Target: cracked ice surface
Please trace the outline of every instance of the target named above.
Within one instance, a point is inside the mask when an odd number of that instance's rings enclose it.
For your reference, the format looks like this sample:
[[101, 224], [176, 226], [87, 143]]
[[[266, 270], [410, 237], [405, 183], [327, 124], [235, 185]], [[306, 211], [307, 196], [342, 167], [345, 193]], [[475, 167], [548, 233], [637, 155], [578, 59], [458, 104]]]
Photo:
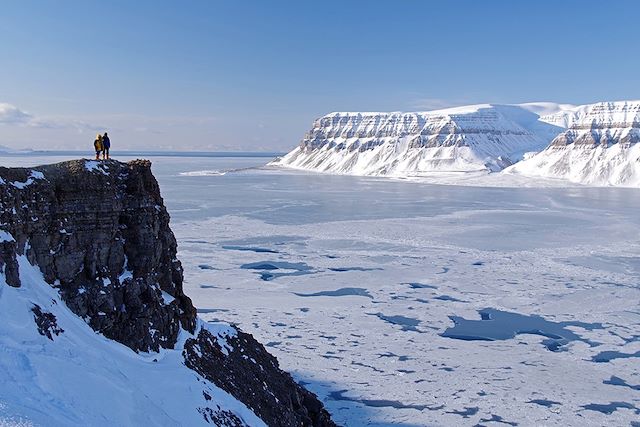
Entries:
[[[185, 272], [185, 292], [192, 297], [203, 319], [229, 321], [254, 334], [295, 378], [319, 395], [340, 425], [471, 425], [495, 422], [525, 425], [623, 426], [639, 419], [640, 295], [639, 191], [608, 188], [492, 188], [431, 185], [364, 178], [249, 169], [217, 176], [179, 175], [188, 171], [238, 169], [259, 165], [264, 159], [161, 159], [153, 164], [170, 212]], [[442, 336], [460, 318], [469, 326], [497, 320], [496, 313], [506, 313], [522, 322], [534, 318], [536, 330], [527, 331], [528, 323], [502, 332], [491, 328], [490, 339], [458, 339]], [[558, 335], [559, 346], [548, 346], [543, 342]]]
[[[193, 215], [178, 211], [174, 225], [186, 274], [186, 288], [205, 318], [227, 320], [256, 335], [295, 377], [320, 396], [339, 423], [347, 425], [472, 425], [490, 421], [528, 425], [627, 425], [638, 418], [640, 403], [638, 357], [618, 357], [602, 364], [591, 359], [606, 351], [632, 355], [640, 350], [639, 265], [637, 194], [634, 190], [579, 188], [494, 188], [438, 186], [350, 177], [336, 177], [254, 170], [222, 177], [190, 177], [194, 185], [211, 185], [210, 202], [222, 206], [200, 219], [204, 206]], [[455, 326], [452, 318], [492, 322], [488, 313], [510, 313], [521, 322], [533, 318], [532, 331], [518, 324], [518, 330], [497, 333], [498, 339], [465, 340], [442, 336], [446, 330]], [[246, 265], [278, 267], [267, 271], [276, 277], [267, 282]], [[549, 346], [547, 339], [561, 343]]]

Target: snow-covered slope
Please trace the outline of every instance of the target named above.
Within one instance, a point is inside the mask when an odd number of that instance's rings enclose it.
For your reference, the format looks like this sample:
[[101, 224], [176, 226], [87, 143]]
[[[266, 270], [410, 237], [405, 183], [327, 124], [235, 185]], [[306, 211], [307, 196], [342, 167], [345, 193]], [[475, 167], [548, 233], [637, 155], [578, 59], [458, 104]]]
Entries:
[[183, 269], [177, 257], [177, 243], [169, 225], [169, 217], [149, 161], [139, 160], [130, 162], [77, 160], [32, 168], [0, 168], [0, 425], [73, 426], [179, 426], [215, 425], [229, 427], [262, 426], [286, 427], [304, 425], [319, 427], [336, 426], [317, 398], [280, 369], [277, 360], [249, 334], [227, 324], [203, 322], [183, 288]]
[[562, 130], [557, 125], [539, 120], [539, 111], [552, 112], [562, 111], [565, 106], [549, 103], [537, 103], [524, 106], [482, 104], [427, 112], [405, 113], [331, 113], [316, 121], [299, 146], [282, 158], [274, 161], [272, 165], [335, 173], [362, 175], [415, 176], [432, 172], [498, 171], [520, 159], [525, 152], [539, 150], [545, 147], [551, 138]]
[[[265, 425], [253, 412], [232, 396], [201, 377], [183, 364], [183, 353], [185, 340], [196, 336], [184, 331], [175, 348], [149, 353], [135, 353], [123, 345], [95, 333], [87, 323], [69, 310], [55, 289], [46, 283], [39, 269], [31, 265], [25, 256], [20, 256], [18, 260], [22, 286], [18, 288], [8, 286], [4, 274], [0, 275], [0, 381], [2, 388], [0, 395], [0, 425], [40, 426], [159, 425], [199, 425], [206, 424], [204, 415], [208, 413], [218, 423], [239, 421], [250, 425], [261, 426]], [[215, 325], [199, 322], [198, 328], [208, 328], [224, 344], [224, 336], [235, 335], [235, 330], [227, 325]], [[55, 322], [41, 335], [33, 322], [36, 309]], [[52, 339], [45, 336], [48, 331]]]
[[593, 185], [608, 185], [640, 187], [640, 121], [640, 101], [621, 101], [619, 102], [605, 102], [576, 107], [566, 111], [540, 117], [543, 121], [568, 128], [554, 138], [546, 149], [507, 169], [503, 172], [524, 175], [566, 179], [575, 182]]

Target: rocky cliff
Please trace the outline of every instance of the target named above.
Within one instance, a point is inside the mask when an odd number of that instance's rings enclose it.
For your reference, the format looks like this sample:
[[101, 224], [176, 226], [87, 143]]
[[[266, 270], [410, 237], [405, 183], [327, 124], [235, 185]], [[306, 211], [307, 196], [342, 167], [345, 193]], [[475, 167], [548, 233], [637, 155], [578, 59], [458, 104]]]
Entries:
[[[4, 353], [0, 360], [0, 376], [4, 389], [0, 394], [0, 406], [29, 388], [29, 384], [13, 384], [18, 376], [7, 367], [26, 357], [30, 369], [53, 379], [49, 389], [34, 381], [31, 396], [41, 396], [29, 407], [26, 397], [15, 402], [18, 416], [38, 421], [39, 405], [48, 400], [73, 401], [77, 409], [56, 417], [47, 418], [50, 425], [85, 425], [98, 415], [105, 421], [135, 425], [142, 421], [189, 425], [195, 422], [222, 425], [319, 426], [333, 425], [328, 414], [314, 395], [295, 383], [289, 375], [279, 369], [277, 361], [251, 336], [228, 326], [208, 325], [198, 319], [192, 301], [183, 293], [181, 264], [176, 257], [176, 240], [169, 227], [169, 218], [148, 161], [139, 160], [127, 163], [79, 160], [32, 168], [0, 168], [0, 307]], [[173, 411], [164, 406], [160, 415], [143, 413], [146, 405], [128, 406], [106, 394], [102, 403], [84, 399], [78, 388], [69, 396], [54, 396], [54, 390], [72, 390], [76, 381], [89, 381], [88, 389], [98, 388], [105, 381], [118, 384], [118, 390], [140, 390], [131, 397], [154, 408], [166, 399], [185, 402]], [[29, 350], [31, 344], [40, 350], [44, 345], [51, 360], [59, 353], [75, 359], [78, 372], [52, 372]], [[103, 367], [82, 370], [79, 366], [93, 366], [88, 346], [105, 347], [119, 370], [97, 374]], [[175, 361], [164, 369], [183, 379], [173, 389], [172, 396], [158, 396], [163, 366], [149, 367], [148, 360], [159, 363], [166, 359]], [[107, 342], [97, 341], [85, 332], [87, 328], [130, 349], [127, 357]], [[197, 403], [188, 398], [195, 388], [202, 392]], [[141, 376], [137, 381], [122, 373], [129, 369]], [[130, 417], [117, 413], [118, 405], [125, 405]], [[30, 319], [26, 325], [16, 319]]]
[[282, 158], [272, 163], [274, 165], [328, 172], [362, 175], [413, 176], [435, 172], [498, 171], [520, 159], [524, 152], [542, 149], [549, 141], [548, 136], [557, 134], [558, 129], [555, 125], [538, 121], [538, 115], [520, 106], [482, 104], [427, 112], [407, 113], [331, 113], [315, 121], [312, 128], [304, 137], [299, 146]]

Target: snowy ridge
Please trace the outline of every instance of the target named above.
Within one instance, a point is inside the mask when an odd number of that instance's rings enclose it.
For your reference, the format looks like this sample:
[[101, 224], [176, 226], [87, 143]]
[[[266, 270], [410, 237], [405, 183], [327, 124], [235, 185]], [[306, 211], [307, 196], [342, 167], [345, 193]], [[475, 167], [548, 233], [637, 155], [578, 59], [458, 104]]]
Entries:
[[434, 173], [450, 172], [481, 173], [497, 172], [506, 169], [504, 173], [535, 177], [558, 178], [589, 185], [640, 186], [640, 155], [635, 147], [640, 140], [640, 101], [617, 101], [578, 106], [545, 102], [535, 102], [511, 105], [479, 104], [425, 112], [406, 113], [358, 112], [331, 113], [317, 120], [299, 146], [283, 157], [275, 160], [269, 165], [331, 173], [376, 176], [435, 178]]
[[592, 185], [640, 187], [640, 146], [636, 143], [640, 142], [640, 101], [623, 101], [619, 102], [605, 102], [577, 107], [559, 114], [540, 117], [543, 121], [569, 127], [565, 131], [556, 136], [545, 150], [507, 169], [505, 173], [566, 179], [574, 182]]
[[[42, 273], [28, 262], [26, 256], [20, 256], [18, 260], [23, 286], [19, 288], [7, 286], [4, 273], [0, 274], [0, 312], [4, 315], [0, 327], [0, 381], [3, 385], [3, 398], [0, 402], [0, 425], [84, 426], [93, 425], [122, 425], [205, 425], [201, 409], [211, 405], [203, 393], [203, 389], [221, 410], [232, 413], [248, 425], [265, 426], [263, 422], [242, 403], [184, 365], [182, 352], [186, 339], [194, 336], [183, 330], [175, 349], [165, 349], [158, 353], [135, 353], [125, 346], [96, 333], [80, 318], [70, 311], [54, 289], [44, 281]], [[54, 314], [60, 333], [51, 339], [40, 334], [33, 323], [34, 314], [32, 310], [37, 306], [44, 312]], [[226, 325], [205, 325], [202, 321], [198, 327], [207, 327], [224, 344], [224, 338], [235, 331]]]
[[325, 172], [360, 175], [415, 176], [431, 172], [443, 172], [498, 171], [520, 159], [525, 152], [540, 150], [548, 143], [550, 135], [556, 135], [561, 129], [554, 124], [538, 121], [539, 116], [531, 110], [562, 111], [560, 104], [540, 103], [528, 106], [480, 104], [426, 112], [406, 113], [331, 113], [317, 120], [296, 149], [270, 164], [281, 166]]

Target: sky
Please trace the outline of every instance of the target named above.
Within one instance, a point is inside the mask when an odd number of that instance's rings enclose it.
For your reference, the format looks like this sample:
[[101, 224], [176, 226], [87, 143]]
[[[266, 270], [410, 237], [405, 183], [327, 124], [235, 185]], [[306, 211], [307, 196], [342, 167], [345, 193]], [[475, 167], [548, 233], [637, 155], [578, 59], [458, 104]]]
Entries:
[[263, 1], [166, 1], [23, 0], [3, 2], [0, 23], [0, 145], [13, 148], [90, 150], [96, 132], [109, 132], [114, 150], [286, 151], [295, 147], [316, 118], [333, 111], [420, 111], [474, 103], [512, 103], [542, 101], [581, 104], [603, 101], [640, 99], [640, 61], [637, 27], [640, 2], [633, 0], [529, 1], [525, 0]]

